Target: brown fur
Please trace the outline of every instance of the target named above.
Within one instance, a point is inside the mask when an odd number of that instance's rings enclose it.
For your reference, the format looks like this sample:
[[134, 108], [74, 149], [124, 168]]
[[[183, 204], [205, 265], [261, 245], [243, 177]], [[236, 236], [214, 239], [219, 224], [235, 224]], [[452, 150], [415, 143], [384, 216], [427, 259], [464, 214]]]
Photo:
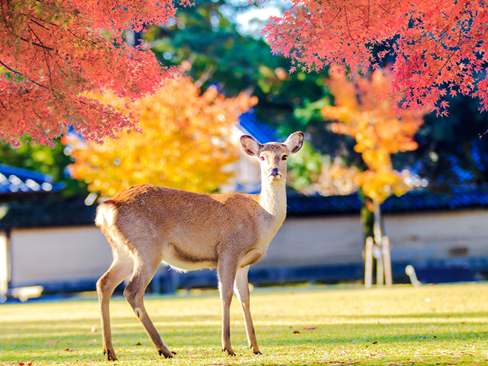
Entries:
[[98, 207], [96, 222], [111, 245], [114, 258], [112, 265], [97, 283], [102, 320], [103, 350], [109, 360], [116, 360], [111, 340], [109, 309], [109, 301], [115, 287], [133, 272], [124, 293], [159, 353], [167, 357], [173, 356], [164, 344], [144, 308], [143, 294], [162, 260], [178, 270], [188, 270], [217, 267], [223, 312], [222, 333], [222, 348], [228, 355], [234, 355], [230, 340], [230, 324], [229, 309], [234, 286], [243, 310], [249, 346], [255, 354], [259, 352], [249, 309], [249, 294], [247, 276], [249, 266], [262, 258], [271, 240], [285, 219], [286, 213], [286, 193], [285, 189], [286, 163], [284, 156], [300, 149], [303, 142], [303, 134], [298, 132], [291, 135], [285, 143], [271, 143], [262, 145], [249, 136], [244, 136], [240, 139], [246, 153], [260, 158], [263, 184], [261, 195], [251, 195], [234, 193], [210, 195], [190, 192], [144, 184], [131, 187], [121, 191]]

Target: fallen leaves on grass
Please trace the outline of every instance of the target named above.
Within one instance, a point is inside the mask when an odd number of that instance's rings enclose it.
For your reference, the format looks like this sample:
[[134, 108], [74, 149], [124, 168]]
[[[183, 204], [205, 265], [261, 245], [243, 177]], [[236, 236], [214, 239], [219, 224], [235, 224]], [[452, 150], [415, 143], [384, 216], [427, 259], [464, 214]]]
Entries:
[[65, 348], [67, 349], [64, 349], [64, 351], [69, 352], [74, 352], [74, 350], [69, 348]]
[[314, 326], [312, 327], [305, 327], [302, 329], [307, 330], [314, 330], [317, 328]]
[[55, 340], [47, 339], [47, 342], [50, 343], [59, 343], [59, 340]]
[[139, 342], [134, 345], [138, 346], [141, 346], [142, 344]]
[[300, 332], [298, 331], [293, 331], [293, 334], [300, 334]]
[[33, 361], [31, 359], [30, 361], [20, 362], [19, 361], [19, 366], [28, 366], [32, 365]]

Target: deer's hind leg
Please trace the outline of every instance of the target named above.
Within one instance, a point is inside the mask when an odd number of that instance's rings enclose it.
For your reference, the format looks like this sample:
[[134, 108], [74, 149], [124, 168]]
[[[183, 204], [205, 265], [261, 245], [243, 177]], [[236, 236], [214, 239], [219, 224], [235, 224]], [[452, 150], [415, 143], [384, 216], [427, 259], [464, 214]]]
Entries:
[[99, 304], [101, 316], [102, 336], [103, 353], [105, 354], [108, 360], [116, 360], [116, 355], [112, 345], [109, 306], [110, 299], [116, 287], [131, 273], [133, 266], [133, 260], [128, 252], [116, 247], [115, 245], [112, 245], [113, 251], [113, 261], [110, 267], [107, 271], [97, 282], [97, 291], [99, 300]]
[[147, 286], [153, 277], [163, 258], [163, 254], [151, 252], [146, 255], [142, 253], [136, 253], [135, 256], [134, 270], [128, 284], [125, 289], [124, 294], [134, 311], [136, 316], [141, 323], [160, 355], [164, 355], [165, 358], [169, 358], [173, 357], [172, 353], [169, 350], [163, 343], [159, 334], [148, 315], [144, 306], [143, 297]]

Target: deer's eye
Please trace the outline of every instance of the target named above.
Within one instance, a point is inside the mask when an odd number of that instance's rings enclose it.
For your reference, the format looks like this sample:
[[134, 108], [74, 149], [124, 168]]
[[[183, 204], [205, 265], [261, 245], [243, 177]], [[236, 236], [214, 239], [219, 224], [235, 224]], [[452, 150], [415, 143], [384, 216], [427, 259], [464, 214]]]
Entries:
[[264, 156], [260, 156], [260, 160], [263, 161], [265, 160]]
[[282, 160], [287, 160], [288, 156], [287, 155], [283, 155]]

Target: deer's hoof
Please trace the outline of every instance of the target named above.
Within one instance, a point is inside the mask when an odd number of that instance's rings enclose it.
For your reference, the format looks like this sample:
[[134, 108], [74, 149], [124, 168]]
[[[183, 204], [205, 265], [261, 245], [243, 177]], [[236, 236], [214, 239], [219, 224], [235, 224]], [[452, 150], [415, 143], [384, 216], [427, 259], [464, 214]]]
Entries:
[[235, 352], [231, 350], [229, 350], [225, 348], [221, 350], [224, 352], [225, 352], [227, 356], [236, 356]]
[[261, 355], [263, 354], [259, 351], [253, 352], [255, 355]]
[[106, 356], [108, 361], [116, 361], [117, 359], [114, 351], [112, 349], [112, 351], [108, 349], [104, 349], [103, 352]]
[[166, 358], [173, 358], [173, 355], [176, 355], [176, 352], [171, 352], [168, 350], [167, 352], [161, 351], [163, 350], [158, 350], [158, 352], [160, 356], [162, 355]]

